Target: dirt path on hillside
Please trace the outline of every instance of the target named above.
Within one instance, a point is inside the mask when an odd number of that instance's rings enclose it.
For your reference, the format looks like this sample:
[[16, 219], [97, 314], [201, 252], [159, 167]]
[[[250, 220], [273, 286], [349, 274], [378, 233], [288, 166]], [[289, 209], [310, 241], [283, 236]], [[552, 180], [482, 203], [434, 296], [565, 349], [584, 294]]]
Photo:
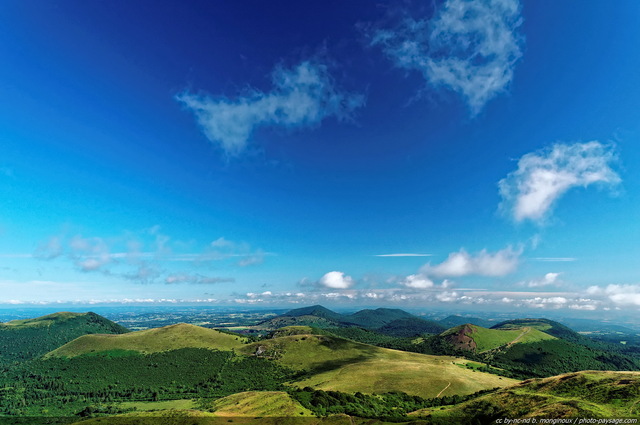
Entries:
[[451, 382], [448, 382], [448, 384], [444, 389], [440, 391], [436, 397], [436, 398], [440, 397], [441, 394], [447, 389], [451, 386]]
[[510, 346], [516, 343], [525, 335], [531, 331], [531, 328], [529, 327], [524, 327], [523, 330], [520, 335], [517, 336], [514, 340], [507, 344], [507, 346]]

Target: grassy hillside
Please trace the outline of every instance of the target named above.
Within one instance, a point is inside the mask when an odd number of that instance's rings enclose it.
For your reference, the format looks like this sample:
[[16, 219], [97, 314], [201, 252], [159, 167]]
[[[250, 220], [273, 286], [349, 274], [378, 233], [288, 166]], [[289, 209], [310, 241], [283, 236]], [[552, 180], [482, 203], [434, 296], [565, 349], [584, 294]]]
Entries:
[[342, 315], [326, 308], [320, 305], [315, 305], [313, 306], [305, 307], [294, 309], [289, 311], [282, 316], [296, 317], [301, 316], [314, 316], [323, 318], [331, 320], [341, 321]]
[[202, 348], [224, 350], [230, 350], [242, 347], [246, 340], [242, 337], [225, 333], [215, 330], [187, 324], [177, 324], [160, 328], [134, 332], [118, 335], [86, 335], [76, 339], [65, 345], [47, 354], [46, 357], [73, 357], [88, 354], [110, 351], [131, 351], [145, 354], [184, 348]]
[[489, 329], [474, 325], [467, 324], [450, 329], [440, 335], [457, 348], [483, 352], [503, 346], [519, 343], [528, 343], [540, 341], [556, 339], [556, 338], [541, 331], [530, 327], [524, 327], [510, 330], [504, 329]]
[[425, 409], [413, 413], [413, 417], [429, 417], [433, 419], [443, 419], [435, 423], [445, 423], [453, 418], [457, 421], [465, 422], [473, 419], [482, 423], [489, 423], [496, 418], [526, 418], [533, 417], [556, 418], [585, 418], [639, 417], [640, 413], [640, 372], [605, 372], [585, 371], [546, 378], [525, 381], [519, 384], [449, 408]]
[[366, 419], [344, 415], [333, 415], [321, 418], [311, 417], [288, 418], [276, 417], [256, 417], [242, 416], [230, 418], [226, 417], [216, 417], [214, 413], [203, 412], [195, 410], [181, 410], [171, 409], [171, 410], [143, 413], [133, 413], [125, 415], [112, 416], [105, 418], [96, 418], [73, 423], [72, 425], [228, 425], [232, 423], [238, 425], [396, 425], [408, 422], [389, 422], [373, 419]]
[[308, 334], [280, 337], [243, 346], [240, 352], [247, 354], [256, 354], [262, 357], [269, 358], [284, 366], [297, 370], [308, 371], [308, 377], [294, 383], [300, 387], [310, 386], [314, 388], [347, 392], [380, 393], [392, 391], [400, 391], [427, 398], [455, 394], [469, 394], [483, 389], [501, 387], [512, 384], [517, 381], [486, 373], [478, 372], [458, 366], [453, 363], [463, 363], [468, 361], [445, 356], [432, 356], [386, 349], [358, 343], [333, 336]]
[[0, 366], [33, 359], [59, 347], [83, 335], [100, 333], [105, 334], [123, 334], [129, 332], [129, 330], [92, 312], [86, 313], [78, 313], [62, 312], [31, 319], [12, 321], [0, 324]]
[[251, 391], [234, 394], [220, 399], [213, 402], [211, 408], [218, 417], [241, 417], [245, 416], [254, 417], [306, 417], [313, 416], [312, 412], [304, 407], [287, 393], [282, 391]]

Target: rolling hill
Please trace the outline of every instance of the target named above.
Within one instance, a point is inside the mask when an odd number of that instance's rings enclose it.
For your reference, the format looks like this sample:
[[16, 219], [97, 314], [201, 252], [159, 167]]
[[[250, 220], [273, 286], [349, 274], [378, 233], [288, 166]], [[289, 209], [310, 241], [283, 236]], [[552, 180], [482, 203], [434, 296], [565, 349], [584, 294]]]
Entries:
[[310, 326], [318, 328], [357, 327], [375, 331], [383, 335], [399, 337], [407, 337], [418, 336], [425, 333], [439, 333], [447, 329], [438, 323], [420, 318], [403, 310], [386, 308], [370, 309], [361, 310], [352, 314], [342, 315], [319, 305], [291, 310], [284, 314], [260, 323], [257, 328], [261, 329], [272, 330], [288, 326]]
[[464, 367], [466, 360], [447, 356], [433, 356], [387, 349], [354, 342], [330, 335], [298, 334], [283, 336], [244, 345], [239, 352], [273, 360], [279, 364], [292, 369], [306, 372], [306, 377], [294, 383], [298, 387], [308, 386], [319, 389], [348, 392], [379, 393], [394, 391], [400, 391], [426, 398], [451, 394], [469, 394], [484, 389], [507, 386], [517, 381], [487, 373], [473, 371]]
[[442, 332], [446, 329], [437, 322], [427, 320], [414, 316], [395, 320], [394, 320], [374, 330], [380, 334], [397, 337], [411, 337], [420, 336], [424, 334], [437, 334]]
[[91, 312], [81, 313], [61, 312], [39, 317], [34, 319], [16, 320], [0, 324], [0, 365], [26, 361], [38, 357], [67, 343], [81, 336], [89, 334], [126, 334], [129, 330], [101, 316]]
[[99, 334], [82, 336], [48, 353], [45, 357], [72, 357], [103, 352], [129, 352], [145, 354], [167, 351], [185, 348], [200, 348], [222, 350], [231, 350], [242, 347], [246, 339], [239, 336], [221, 332], [217, 330], [182, 323], [164, 327], [134, 332], [118, 335]]
[[495, 324], [495, 322], [475, 317], [470, 317], [458, 315], [451, 315], [443, 319], [437, 321], [446, 328], [450, 328], [466, 324], [470, 324], [488, 328]]
[[345, 324], [350, 324], [366, 328], [378, 328], [399, 319], [406, 319], [416, 317], [411, 314], [399, 309], [379, 308], [374, 310], [370, 309], [365, 309], [349, 315], [342, 316], [341, 321]]
[[220, 399], [213, 402], [210, 408], [218, 417], [232, 417], [292, 417], [296, 418], [313, 416], [312, 412], [308, 409], [304, 408], [298, 401], [292, 399], [290, 395], [283, 391], [253, 391], [237, 393]]
[[477, 423], [490, 423], [497, 418], [587, 418], [638, 417], [640, 413], [640, 372], [611, 372], [585, 371], [576, 373], [570, 373], [543, 379], [529, 380], [461, 404], [446, 408], [424, 409], [410, 414], [415, 417], [428, 417], [436, 423], [444, 423], [455, 418], [457, 422], [477, 421]]
[[517, 343], [525, 343], [548, 340], [556, 338], [541, 331], [530, 327], [524, 327], [513, 329], [489, 329], [474, 325], [466, 324], [448, 330], [439, 335], [457, 349], [474, 351], [480, 353], [495, 349], [502, 347], [507, 347]]
[[522, 378], [533, 377], [547, 377], [564, 373], [590, 369], [619, 371], [640, 369], [640, 358], [625, 354], [616, 347], [609, 344], [600, 343], [578, 334], [559, 324], [543, 319], [523, 319], [501, 323], [490, 329], [468, 324], [452, 328], [439, 335], [427, 338], [412, 349], [418, 352], [445, 355], [459, 355], [473, 360], [477, 360], [507, 371], [514, 376]]
[[342, 315], [338, 313], [332, 311], [320, 305], [313, 305], [315, 306], [304, 307], [290, 310], [282, 316], [294, 317], [305, 316], [314, 316], [319, 317], [330, 320], [339, 321], [342, 319]]

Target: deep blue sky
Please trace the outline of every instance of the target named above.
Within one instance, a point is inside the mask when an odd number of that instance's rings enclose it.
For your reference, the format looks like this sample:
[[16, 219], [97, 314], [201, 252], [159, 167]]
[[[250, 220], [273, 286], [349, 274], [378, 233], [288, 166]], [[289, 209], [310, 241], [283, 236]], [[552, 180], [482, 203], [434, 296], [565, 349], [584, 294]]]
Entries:
[[43, 2], [10, 0], [0, 5], [0, 194], [0, 304], [68, 301], [89, 302], [203, 302], [217, 304], [287, 305], [297, 303], [503, 309], [564, 309], [578, 311], [636, 311], [640, 305], [639, 252], [640, 226], [640, 51], [640, 6], [635, 1], [473, 1], [449, 0], [424, 6], [419, 2], [343, 2], [77, 1]]

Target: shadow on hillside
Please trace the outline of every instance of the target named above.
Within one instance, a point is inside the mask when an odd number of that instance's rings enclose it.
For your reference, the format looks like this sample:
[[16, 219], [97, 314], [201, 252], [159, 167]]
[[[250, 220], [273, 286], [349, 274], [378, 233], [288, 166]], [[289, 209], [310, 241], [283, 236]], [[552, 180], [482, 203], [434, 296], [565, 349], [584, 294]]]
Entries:
[[[316, 374], [331, 371], [347, 365], [365, 361], [374, 358], [378, 349], [377, 347], [363, 345], [357, 347], [357, 350], [353, 357], [349, 357], [345, 358], [316, 363], [312, 368], [311, 373]], [[354, 345], [352, 342], [340, 339], [332, 339], [321, 342], [321, 345], [325, 346], [335, 351], [346, 350], [344, 351], [354, 350]]]

